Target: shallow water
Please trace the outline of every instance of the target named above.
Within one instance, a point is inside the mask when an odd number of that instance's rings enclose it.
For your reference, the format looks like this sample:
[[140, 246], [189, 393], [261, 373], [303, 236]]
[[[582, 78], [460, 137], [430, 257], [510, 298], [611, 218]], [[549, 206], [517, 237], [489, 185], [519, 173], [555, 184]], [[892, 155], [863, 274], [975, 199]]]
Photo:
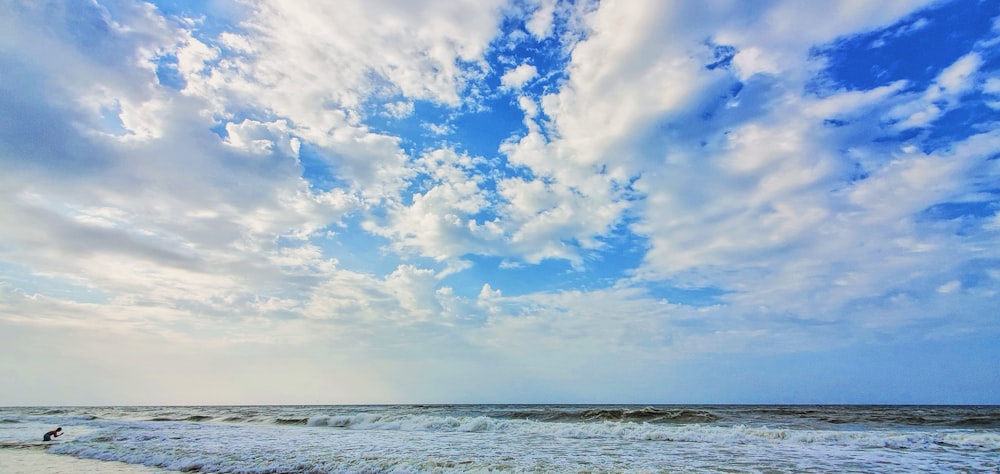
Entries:
[[7, 474], [71, 474], [90, 473], [113, 474], [154, 474], [168, 472], [160, 469], [133, 464], [92, 460], [49, 454], [42, 447], [18, 449], [11, 449], [0, 449], [0, 473]]
[[803, 472], [945, 471], [996, 472], [1000, 466], [1000, 407], [798, 406], [692, 406], [437, 405], [431, 406], [157, 407], [0, 408], [0, 443], [36, 443], [43, 432], [61, 425], [68, 434], [47, 449], [51, 452], [86, 458], [120, 461], [189, 472], [238, 473], [386, 472]]

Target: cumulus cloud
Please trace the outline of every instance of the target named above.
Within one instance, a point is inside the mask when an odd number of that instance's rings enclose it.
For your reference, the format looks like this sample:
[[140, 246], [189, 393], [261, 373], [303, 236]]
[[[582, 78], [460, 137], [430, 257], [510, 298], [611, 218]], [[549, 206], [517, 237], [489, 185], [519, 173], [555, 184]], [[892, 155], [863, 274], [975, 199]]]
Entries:
[[480, 187], [484, 178], [472, 173], [476, 166], [483, 163], [483, 159], [458, 153], [450, 148], [429, 151], [416, 161], [427, 180], [423, 191], [414, 192], [410, 205], [399, 205], [390, 209], [387, 224], [370, 223], [372, 230], [390, 238], [395, 248], [403, 252], [410, 251], [442, 261], [452, 261], [467, 253], [492, 253], [490, 247], [503, 244], [504, 233], [494, 220], [480, 221], [475, 216], [489, 208], [494, 198]]
[[510, 70], [503, 75], [501, 79], [501, 84], [506, 87], [517, 89], [522, 87], [537, 75], [537, 70], [533, 65], [527, 64], [523, 64], [515, 68]]
[[542, 39], [551, 35], [553, 26], [553, 16], [555, 15], [557, 4], [557, 0], [541, 0], [538, 3], [537, 9], [532, 14], [526, 25], [527, 30], [538, 39]]
[[386, 113], [390, 116], [398, 119], [407, 117], [413, 114], [414, 108], [413, 102], [408, 102], [401, 101], [385, 104]]

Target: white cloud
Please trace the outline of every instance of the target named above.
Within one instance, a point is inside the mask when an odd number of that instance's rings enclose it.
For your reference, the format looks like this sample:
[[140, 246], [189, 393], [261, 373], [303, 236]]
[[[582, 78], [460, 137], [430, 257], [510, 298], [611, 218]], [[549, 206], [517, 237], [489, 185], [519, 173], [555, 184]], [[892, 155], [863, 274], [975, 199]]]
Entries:
[[[402, 6], [391, 2], [346, 2], [333, 6], [317, 1], [292, 4], [267, 0], [255, 1], [256, 16], [247, 26], [250, 32], [240, 38], [243, 49], [253, 51], [254, 55], [233, 61], [231, 71], [217, 70], [212, 74], [224, 74], [235, 86], [249, 91], [264, 88], [272, 90], [260, 97], [241, 96], [251, 103], [258, 103], [298, 122], [323, 110], [310, 110], [312, 104], [329, 104], [334, 107], [355, 108], [370, 94], [397, 93], [409, 99], [423, 99], [457, 106], [465, 72], [456, 61], [477, 61], [497, 31], [500, 2], [434, 2]], [[373, 74], [383, 81], [370, 81]], [[228, 36], [228, 43], [234, 42], [233, 36]], [[359, 17], [373, 21], [358, 21]]]
[[538, 39], [546, 38], [552, 34], [554, 16], [557, 4], [557, 0], [539, 0], [537, 9], [532, 13], [531, 17], [526, 24], [526, 28], [532, 35]]
[[932, 22], [926, 18], [921, 17], [911, 23], [903, 25], [894, 31], [889, 31], [873, 41], [872, 46], [874, 48], [879, 48], [884, 46], [892, 39], [910, 35], [923, 29], [932, 24]]
[[760, 48], [751, 47], [739, 50], [732, 60], [739, 73], [740, 80], [745, 80], [756, 74], [776, 74], [780, 73], [782, 69], [778, 64], [777, 58], [769, 57]]
[[[548, 193], [561, 197], [555, 211], [511, 207], [511, 215], [537, 216], [518, 227], [509, 226], [518, 219], [505, 220], [515, 236], [545, 235], [548, 242], [558, 238], [586, 241], [611, 229], [628, 206], [620, 192], [622, 185], [686, 151], [670, 145], [671, 138], [711, 133], [698, 127], [698, 115], [731, 88], [736, 79], [760, 72], [776, 74], [791, 70], [809, 71], [808, 47], [815, 42], [831, 40], [839, 34], [889, 23], [915, 6], [901, 1], [887, 8], [875, 8], [859, 3], [837, 7], [831, 16], [828, 8], [777, 2], [762, 13], [755, 7], [691, 6], [654, 2], [605, 3], [585, 16], [586, 39], [573, 46], [568, 79], [559, 92], [540, 99], [549, 132], [543, 134], [532, 107], [524, 107], [528, 133], [509, 141], [500, 149], [513, 163], [529, 167], [535, 174], [553, 179]], [[724, 69], [706, 70], [714, 52], [703, 43], [706, 37], [737, 48], [733, 61], [740, 75], [733, 77]], [[756, 160], [780, 159], [805, 150], [795, 150], [776, 155], [762, 149], [753, 156], [747, 154], [737, 161], [742, 167]], [[705, 192], [710, 181], [696, 177], [702, 170], [692, 170], [696, 176], [678, 175], [676, 179], [692, 184], [694, 196]], [[804, 28], [800, 17], [824, 17], [822, 29]], [[787, 172], [800, 174], [796, 180], [819, 180], [804, 168]], [[658, 142], [648, 142], [657, 130], [667, 136]], [[801, 73], [788, 81], [805, 81], [809, 77]], [[767, 126], [778, 139], [777, 126]], [[566, 255], [552, 248], [552, 256]], [[743, 95], [754, 98], [749, 88]], [[808, 206], [822, 208], [820, 202]], [[509, 186], [502, 193], [517, 189]], [[655, 178], [646, 174], [645, 182]], [[664, 188], [660, 183], [649, 188]]]
[[[209, 46], [194, 38], [189, 37], [181, 47], [176, 52], [178, 72], [185, 78], [211, 78], [206, 76], [211, 74], [211, 66], [220, 57], [220, 49]], [[230, 48], [246, 52], [251, 51], [251, 47], [246, 39], [230, 34], [220, 35], [220, 42]]]
[[1000, 78], [992, 77], [987, 79], [984, 83], [983, 88], [984, 93], [996, 95], [1000, 95]]
[[452, 261], [469, 252], [491, 254], [490, 248], [502, 242], [504, 233], [492, 221], [478, 222], [472, 217], [491, 206], [491, 196], [480, 187], [482, 177], [471, 172], [482, 159], [468, 156], [447, 148], [427, 152], [416, 162], [428, 177], [428, 183], [424, 191], [415, 193], [412, 198], [412, 203], [406, 206], [400, 205], [390, 209], [387, 221], [382, 225], [371, 224], [371, 230], [389, 238], [397, 250], [405, 252], [410, 251], [442, 261]]
[[[190, 39], [178, 54], [179, 68], [187, 82], [185, 93], [207, 98], [215, 103], [216, 113], [227, 119], [252, 110], [263, 110], [291, 124], [290, 133], [319, 148], [319, 154], [367, 203], [397, 198], [410, 174], [397, 138], [371, 131], [362, 123], [368, 99], [400, 97], [384, 109], [396, 119], [412, 114], [414, 100], [424, 100], [457, 107], [461, 100], [459, 95], [497, 30], [500, 17], [500, 2], [434, 2], [402, 6], [391, 2], [342, 2], [334, 7], [323, 2], [296, 3], [262, 0], [253, 2], [254, 16], [244, 24], [246, 33], [227, 33], [218, 37], [219, 44], [240, 53], [217, 62], [217, 48]], [[448, 129], [432, 128], [436, 134]]]
[[287, 122], [283, 120], [267, 123], [247, 119], [238, 124], [233, 122], [226, 124], [227, 138], [223, 141], [227, 144], [255, 154], [270, 154], [279, 152], [285, 155], [294, 157], [298, 155], [299, 143], [297, 139], [290, 137]]
[[973, 52], [962, 57], [939, 73], [934, 82], [920, 96], [914, 96], [909, 100], [898, 105], [888, 112], [887, 116], [891, 120], [898, 121], [895, 128], [902, 130], [919, 127], [926, 127], [932, 124], [945, 113], [957, 106], [962, 96], [971, 91], [974, 86], [975, 76], [982, 63], [982, 59], [978, 53]]
[[940, 293], [952, 293], [960, 289], [961, 289], [961, 282], [956, 280], [952, 280], [938, 287], [937, 291]]
[[520, 89], [537, 75], [537, 70], [534, 65], [527, 64], [523, 64], [515, 68], [508, 71], [501, 77], [501, 83], [503, 86], [515, 89]]
[[983, 62], [981, 56], [977, 53], [969, 53], [959, 59], [940, 73], [936, 80], [941, 89], [942, 93], [948, 95], [957, 95], [966, 92], [972, 88], [974, 76]]
[[[100, 6], [71, 3], [54, 5], [43, 20], [31, 6], [17, 23], [25, 26], [3, 43], [13, 61], [28, 61], [36, 66], [21, 69], [22, 94], [33, 97], [32, 113], [49, 118], [45, 123], [25, 122], [20, 130], [26, 138], [46, 145], [36, 149], [39, 168], [6, 147], [1, 158], [6, 162], [0, 220], [21, 224], [0, 226], [2, 248], [2, 260], [22, 272], [72, 284], [67, 298], [94, 293], [112, 302], [108, 314], [142, 315], [145, 307], [159, 307], [179, 320], [197, 321], [199, 314], [238, 319], [257, 313], [253, 301], [289, 301], [278, 294], [302, 291], [284, 280], [290, 274], [315, 274], [327, 264], [309, 246], [296, 243], [359, 208], [359, 198], [339, 190], [313, 192], [301, 178], [297, 140], [291, 136], [287, 122], [246, 120], [227, 124], [225, 141], [209, 130], [216, 124], [206, 112], [215, 109], [214, 97], [202, 98], [189, 89], [180, 93], [160, 87], [150, 62], [154, 56], [192, 47], [189, 35], [178, 25], [168, 23], [149, 6], [121, 6], [113, 22]], [[109, 28], [85, 29], [93, 48], [76, 48], [27, 25], [43, 22], [95, 21]], [[94, 104], [120, 103], [120, 119], [129, 136], [92, 133], [102, 128], [93, 120]], [[62, 163], [68, 172], [43, 173], [47, 163]], [[80, 10], [62, 17], [50, 14], [71, 6]], [[74, 68], [73, 75], [60, 72], [66, 65]], [[285, 303], [260, 308], [290, 307]], [[291, 239], [282, 246], [276, 242], [281, 238]], [[48, 47], [56, 54], [41, 54]], [[59, 31], [76, 31], [69, 25]]]
[[861, 114], [870, 112], [874, 107], [880, 107], [882, 103], [901, 91], [908, 84], [903, 79], [888, 85], [877, 87], [871, 90], [849, 91], [843, 91], [827, 96], [820, 100], [809, 101], [805, 104], [805, 109], [813, 118], [824, 119], [849, 119], [854, 118]]
[[[553, 144], [529, 134], [507, 152], [511, 159], [544, 173], [569, 178], [571, 174], [555, 170], [552, 150], [572, 147], [571, 156], [626, 167], [625, 176], [641, 176], [633, 187], [646, 197], [634, 213], [641, 218], [632, 228], [649, 238], [650, 248], [637, 277], [684, 282], [693, 286], [715, 286], [735, 292], [723, 297], [737, 314], [767, 303], [770, 311], [833, 318], [844, 306], [828, 311], [819, 309], [877, 297], [892, 289], [890, 274], [915, 274], [947, 266], [947, 251], [954, 252], [958, 244], [951, 237], [920, 228], [917, 240], [898, 240], [917, 231], [914, 215], [929, 206], [967, 191], [963, 186], [985, 156], [980, 152], [955, 152], [965, 158], [900, 156], [904, 168], [885, 167], [887, 147], [875, 144], [868, 150], [848, 147], [839, 140], [855, 143], [859, 133], [870, 134], [879, 126], [867, 116], [912, 102], [913, 96], [900, 94], [907, 83], [899, 82], [868, 91], [842, 92], [821, 99], [799, 95], [811, 69], [807, 50], [812, 41], [831, 40], [841, 32], [864, 30], [893, 20], [913, 6], [900, 4], [874, 14], [863, 4], [844, 5], [829, 15], [817, 7], [777, 4], [758, 18], [747, 14], [745, 23], [725, 22], [715, 41], [736, 46], [736, 79], [745, 79], [739, 102], [709, 119], [699, 115], [713, 106], [701, 97], [722, 93], [730, 87], [724, 72], [706, 70], [691, 52], [677, 49], [691, 30], [690, 49], [697, 43], [697, 21], [671, 28], [673, 43], [658, 43], [654, 33], [642, 33], [645, 43], [629, 38], [646, 24], [668, 25], [674, 10], [617, 5], [593, 13], [590, 38], [575, 48], [570, 80], [559, 95], [542, 103], [561, 137]], [[944, 71], [934, 87], [954, 103], [973, 81], [977, 62], [972, 54]], [[814, 14], [832, 16], [819, 30], [811, 30], [802, 19]], [[642, 142], [652, 123], [669, 139]], [[601, 34], [606, 23], [630, 34], [606, 37]], [[871, 178], [855, 183], [855, 158], [862, 171], [875, 173]], [[835, 130], [823, 122], [828, 118], [847, 120], [847, 127]], [[644, 62], [632, 62], [617, 50], [643, 56]], [[645, 156], [648, 162], [611, 159], [622, 156]], [[748, 78], [754, 72], [771, 72], [770, 78]], [[992, 136], [983, 134], [970, 142], [992, 142]], [[895, 283], [904, 288], [922, 284], [915, 280]], [[631, 7], [658, 21], [637, 14], [628, 17]], [[973, 258], [975, 245], [970, 245], [965, 258]], [[642, 86], [647, 77], [658, 86]], [[896, 255], [890, 262], [876, 255]], [[853, 198], [865, 193], [864, 205]]]
[[447, 124], [421, 123], [421, 126], [429, 132], [434, 135], [444, 136], [445, 135], [449, 135], [455, 132], [454, 126]]
[[[640, 275], [651, 278], [668, 278], [697, 285], [718, 285], [736, 292], [721, 298], [739, 309], [766, 305], [770, 311], [786, 311], [806, 317], [839, 318], [851, 304], [888, 294], [895, 289], [922, 292], [921, 275], [936, 273], [955, 275], [964, 261], [988, 257], [978, 240], [967, 241], [919, 220], [919, 213], [935, 203], [949, 201], [969, 192], [967, 185], [998, 141], [993, 133], [975, 136], [942, 155], [899, 154], [862, 182], [836, 184], [834, 177], [848, 170], [792, 159], [796, 156], [816, 157], [819, 150], [802, 146], [806, 143], [819, 144], [818, 138], [800, 142], [799, 148], [780, 155], [782, 166], [756, 168], [751, 175], [737, 175], [715, 170], [706, 178], [716, 189], [750, 181], [740, 196], [694, 191], [707, 182], [640, 181], [639, 188], [648, 193], [650, 202], [638, 230], [650, 236], [652, 245]], [[748, 143], [740, 156], [755, 149], [774, 154], [771, 140]], [[798, 133], [815, 133], [802, 128]]]
[[386, 113], [390, 116], [397, 119], [405, 118], [413, 114], [414, 110], [414, 106], [413, 102], [399, 101], [385, 104]]

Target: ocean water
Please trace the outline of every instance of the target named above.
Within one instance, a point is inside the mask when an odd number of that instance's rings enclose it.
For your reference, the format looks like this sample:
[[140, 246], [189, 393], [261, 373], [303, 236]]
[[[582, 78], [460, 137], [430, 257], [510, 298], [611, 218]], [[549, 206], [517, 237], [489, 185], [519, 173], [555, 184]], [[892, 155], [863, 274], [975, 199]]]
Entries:
[[40, 446], [41, 434], [60, 425], [67, 434], [45, 447], [50, 453], [109, 461], [119, 461], [185, 472], [220, 473], [363, 473], [546, 472], [1000, 472], [1000, 406], [758, 406], [464, 405], [396, 406], [202, 406], [180, 407], [0, 407], [0, 449]]

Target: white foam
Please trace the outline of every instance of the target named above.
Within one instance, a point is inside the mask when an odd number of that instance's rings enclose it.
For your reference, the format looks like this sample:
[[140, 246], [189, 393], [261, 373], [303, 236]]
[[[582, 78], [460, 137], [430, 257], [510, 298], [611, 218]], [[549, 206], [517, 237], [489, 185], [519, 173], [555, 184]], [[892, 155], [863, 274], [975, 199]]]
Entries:
[[316, 416], [309, 419], [308, 426], [344, 428], [354, 430], [418, 431], [431, 432], [514, 432], [527, 435], [580, 439], [616, 439], [636, 441], [731, 443], [783, 442], [788, 443], [846, 445], [869, 448], [916, 449], [934, 446], [950, 446], [974, 449], [1000, 450], [1000, 434], [993, 432], [979, 432], [972, 430], [861, 431], [841, 430], [812, 430], [759, 427], [740, 425], [726, 427], [702, 424], [665, 424], [626, 422], [598, 422], [576, 423], [542, 422], [527, 420], [503, 420], [480, 416], [474, 417], [442, 417], [422, 415], [389, 416], [362, 413], [348, 416]]

